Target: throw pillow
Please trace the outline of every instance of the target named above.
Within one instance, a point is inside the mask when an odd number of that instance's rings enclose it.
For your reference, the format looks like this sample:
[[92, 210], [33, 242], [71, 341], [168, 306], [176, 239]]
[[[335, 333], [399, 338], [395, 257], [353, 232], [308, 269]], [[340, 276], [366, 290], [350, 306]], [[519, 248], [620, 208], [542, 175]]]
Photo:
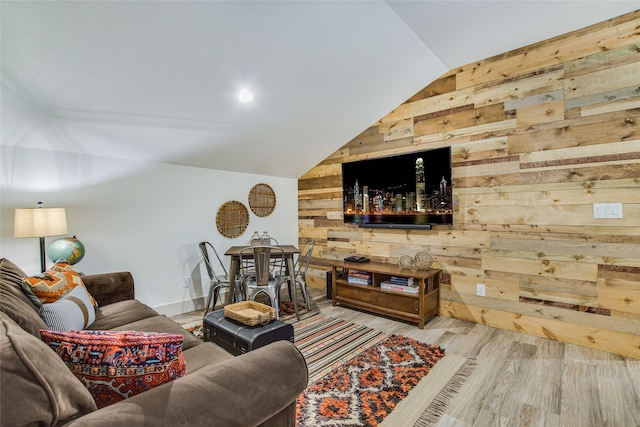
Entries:
[[61, 331], [80, 330], [85, 329], [95, 321], [95, 311], [89, 294], [83, 286], [76, 286], [73, 290], [56, 302], [42, 305], [40, 309], [40, 315], [47, 325], [50, 330]]
[[80, 331], [60, 332], [40, 330], [43, 341], [57, 353], [76, 376], [87, 388], [93, 397], [99, 409], [186, 375], [186, 366], [182, 351], [183, 335], [148, 332], [124, 331]]
[[59, 261], [54, 264], [51, 268], [51, 270], [60, 272], [69, 271], [75, 272], [75, 270], [72, 266], [72, 265], [67, 262], [61, 261]]
[[[43, 303], [53, 303], [67, 294], [77, 286], [84, 286], [80, 275], [69, 266], [62, 267], [55, 265], [40, 276], [29, 276], [23, 278], [23, 290], [36, 306], [40, 307]], [[90, 297], [92, 304], [97, 305], [93, 297]]]

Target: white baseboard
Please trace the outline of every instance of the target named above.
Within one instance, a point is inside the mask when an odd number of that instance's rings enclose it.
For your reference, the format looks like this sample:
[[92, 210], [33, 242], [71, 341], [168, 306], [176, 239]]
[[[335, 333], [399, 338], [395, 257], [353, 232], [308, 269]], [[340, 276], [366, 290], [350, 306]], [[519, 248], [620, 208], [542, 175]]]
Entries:
[[[206, 299], [206, 296], [198, 297], [160, 306], [151, 307], [160, 314], [168, 316], [173, 316], [198, 310], [203, 310]], [[226, 300], [227, 294], [226, 289], [221, 289], [217, 302]]]

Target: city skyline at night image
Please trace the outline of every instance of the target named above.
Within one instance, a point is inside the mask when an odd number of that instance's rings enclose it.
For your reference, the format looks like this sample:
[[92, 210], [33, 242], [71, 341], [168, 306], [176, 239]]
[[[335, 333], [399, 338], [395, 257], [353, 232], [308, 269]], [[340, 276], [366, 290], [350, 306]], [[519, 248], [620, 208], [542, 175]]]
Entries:
[[402, 155], [350, 162], [342, 164], [343, 204], [344, 222], [364, 225], [415, 226], [437, 224], [452, 224], [452, 199], [450, 146], [442, 148]]

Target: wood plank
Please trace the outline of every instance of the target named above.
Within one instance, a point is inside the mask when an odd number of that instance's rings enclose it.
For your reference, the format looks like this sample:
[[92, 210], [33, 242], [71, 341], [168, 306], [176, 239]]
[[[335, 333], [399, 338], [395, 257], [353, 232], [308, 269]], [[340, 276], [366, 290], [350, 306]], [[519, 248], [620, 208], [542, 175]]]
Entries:
[[[637, 179], [631, 178], [623, 179], [604, 179], [580, 181], [572, 181], [548, 182], [544, 184], [544, 190], [551, 192], [560, 191], [589, 190], [595, 190], [610, 189], [613, 191], [620, 188], [638, 188], [640, 184]], [[512, 193], [529, 192], [534, 191], [538, 188], [534, 182], [530, 184], [493, 186], [491, 187], [462, 187], [454, 189], [458, 195], [489, 194], [497, 194], [504, 195]]]
[[640, 129], [634, 124], [640, 122], [640, 115], [619, 120], [573, 126], [566, 128], [545, 130], [510, 136], [509, 141], [509, 153], [527, 153], [539, 151], [555, 150], [562, 148], [579, 147], [623, 141], [631, 141], [640, 139]]
[[542, 104], [519, 108], [517, 111], [517, 117], [516, 122], [518, 126], [526, 126], [541, 123], [546, 123], [560, 120], [564, 120], [564, 100], [559, 100], [557, 101], [549, 102]]
[[640, 154], [640, 139], [618, 142], [612, 142], [608, 144], [606, 154], [603, 154], [603, 150], [597, 145], [593, 145], [556, 149], [544, 151], [538, 151], [520, 154], [520, 160], [524, 168], [540, 167], [571, 164], [582, 164], [598, 162], [610, 162], [620, 160], [636, 160]]
[[537, 95], [541, 93], [548, 93], [563, 89], [563, 69], [559, 68], [552, 68], [548, 72], [538, 73], [534, 73], [526, 78], [520, 79], [506, 80], [497, 85], [491, 86], [476, 90], [473, 99], [475, 106], [483, 106], [506, 102], [510, 100], [529, 97]]
[[342, 171], [341, 167], [341, 163], [335, 163], [331, 164], [320, 165], [313, 168], [308, 171], [302, 176], [298, 179], [302, 180], [314, 178], [324, 178], [322, 177], [341, 175]]
[[640, 313], [640, 283], [637, 283], [636, 288], [623, 288], [604, 286], [598, 286], [598, 306], [623, 312], [636, 313]]
[[482, 268], [485, 270], [490, 270], [537, 276], [547, 276], [559, 278], [570, 278], [575, 280], [596, 281], [598, 268], [596, 264], [590, 264], [574, 262], [556, 261], [546, 259], [533, 259], [515, 258], [490, 254], [485, 254], [482, 259]]
[[510, 116], [504, 112], [503, 104], [499, 103], [484, 107], [471, 109], [464, 109], [461, 111], [454, 111], [443, 116], [439, 116], [420, 120], [415, 122], [413, 132], [415, 136], [429, 135], [436, 133], [446, 133], [453, 130], [464, 128], [468, 128], [486, 124], [505, 121], [504, 120]]
[[[510, 313], [514, 315], [531, 317], [564, 322], [570, 327], [575, 324], [587, 328], [614, 330], [622, 334], [629, 334], [634, 341], [638, 336], [640, 322], [636, 319], [625, 319], [607, 315], [597, 311], [568, 310], [557, 306], [532, 303], [521, 301], [515, 301], [470, 295], [462, 295], [441, 286], [440, 293], [440, 302], [441, 308], [450, 302], [467, 306], [471, 310], [495, 310], [499, 312]], [[555, 339], [552, 336], [547, 336], [547, 338]]]
[[517, 125], [515, 119], [495, 122], [453, 130], [448, 132], [442, 132], [425, 135], [414, 136], [414, 142], [417, 146], [424, 144], [434, 143], [440, 146], [450, 145], [446, 142], [456, 138], [458, 142], [464, 142], [473, 141], [472, 136], [477, 135], [481, 135], [481, 139], [491, 138], [495, 136], [494, 134], [504, 130], [515, 129]]
[[473, 88], [465, 90], [458, 90], [454, 92], [440, 95], [436, 95], [429, 98], [420, 100], [407, 104], [402, 104], [409, 107], [408, 115], [401, 118], [411, 118], [440, 111], [446, 110], [474, 103], [470, 100], [474, 97]]
[[509, 273], [494, 271], [485, 271], [485, 276], [489, 278], [500, 280], [513, 280], [518, 282], [521, 290], [526, 288], [533, 289], [542, 292], [562, 292], [568, 294], [585, 296], [593, 298], [597, 296], [597, 282], [593, 281], [578, 280], [563, 278], [559, 278], [547, 276], [533, 276], [525, 274], [514, 275]]
[[640, 163], [630, 163], [632, 164], [600, 165], [585, 167], [578, 166], [569, 168], [538, 171], [523, 171], [519, 173], [495, 175], [486, 174], [461, 177], [453, 179], [454, 188], [477, 187], [487, 188], [520, 185], [546, 185], [563, 182], [573, 182], [580, 183], [586, 187], [590, 187], [594, 183], [604, 179], [608, 180], [629, 179], [637, 178], [640, 174]]
[[570, 293], [546, 290], [542, 290], [537, 288], [533, 288], [521, 287], [519, 294], [521, 302], [533, 303], [533, 301], [525, 301], [521, 298], [525, 298], [529, 300], [537, 300], [541, 303], [547, 304], [560, 303], [555, 306], [565, 309], [571, 309], [593, 313], [587, 308], [596, 307], [602, 307], [598, 302], [598, 298], [594, 296], [590, 296], [578, 295]]
[[[490, 247], [491, 251], [484, 251], [485, 254], [492, 253], [528, 253], [531, 258], [551, 257], [558, 260], [584, 260], [588, 257], [601, 260], [608, 258], [640, 258], [640, 246], [634, 243], [614, 243], [600, 242], [593, 240], [586, 242], [565, 241], [532, 239], [500, 238], [492, 238]], [[602, 271], [598, 273], [602, 277]]]
[[308, 200], [299, 200], [298, 205], [299, 209], [302, 210], [325, 209], [342, 210], [342, 202], [341, 198], [339, 199], [330, 199]]
[[504, 106], [505, 110], [512, 110], [521, 109], [551, 102], [564, 100], [564, 91], [563, 89], [545, 93], [537, 94], [527, 97], [510, 100], [504, 102]]
[[328, 176], [315, 178], [303, 179], [298, 180], [298, 190], [304, 190], [321, 188], [330, 187], [341, 187], [342, 184], [341, 175], [334, 176]]
[[578, 98], [599, 93], [604, 93], [618, 89], [636, 86], [640, 85], [640, 61], [612, 68], [608, 68], [583, 75], [575, 76], [564, 80], [564, 89], [566, 99]]
[[620, 67], [618, 66], [640, 61], [640, 43], [629, 43], [614, 49], [610, 49], [587, 56], [573, 61], [569, 61], [564, 64], [565, 74], [565, 78], [570, 78], [581, 75], [588, 74], [598, 71]]
[[437, 79], [408, 99], [406, 103], [410, 103], [435, 96], [445, 94], [452, 92], [456, 90], [456, 74], [449, 74], [441, 77]]
[[467, 88], [522, 74], [532, 70], [551, 66], [566, 61], [570, 61], [589, 56], [606, 50], [610, 50], [627, 45], [637, 43], [640, 37], [637, 33], [637, 18], [630, 18], [630, 20], [617, 26], [616, 31], [611, 31], [611, 27], [606, 23], [599, 24], [579, 30], [568, 35], [564, 35], [510, 52], [506, 55], [490, 58], [464, 67], [458, 75], [457, 84], [458, 89]]
[[615, 331], [564, 322], [559, 320], [538, 318], [530, 316], [505, 312], [494, 309], [460, 304], [453, 302], [446, 301], [441, 303], [440, 315], [453, 317], [503, 329], [514, 331], [536, 336], [548, 338], [595, 349], [610, 351], [620, 354], [635, 358], [640, 358], [640, 336], [633, 336]]
[[[640, 109], [640, 96], [628, 99], [615, 99], [611, 100], [609, 99], [605, 102], [592, 105], [586, 107], [582, 107], [581, 111], [582, 117], [589, 116], [598, 115], [606, 113], [635, 109]], [[640, 95], [640, 88], [637, 89]]]
[[395, 122], [386, 122], [380, 125], [380, 131], [384, 136], [384, 142], [388, 142], [400, 139], [409, 137], [413, 137], [413, 119], [408, 118]]
[[500, 280], [452, 275], [451, 282], [452, 290], [461, 294], [476, 295], [476, 285], [479, 283], [485, 284], [486, 297], [492, 298], [505, 299], [515, 301], [519, 301], [519, 283], [505, 280]]
[[[633, 99], [637, 98], [640, 94], [640, 89], [635, 85], [633, 86], [625, 87], [608, 91], [604, 93], [597, 93], [580, 97], [565, 99], [565, 110], [581, 107], [583, 108], [593, 106], [594, 108], [601, 105], [615, 101]], [[637, 108], [634, 103], [627, 109], [633, 109]], [[610, 111], [622, 111], [622, 109], [614, 109]], [[589, 116], [594, 114], [583, 114], [583, 116]], [[605, 113], [607, 111], [603, 111], [598, 113], [601, 114]]]
[[540, 226], [553, 225], [573, 225], [632, 226], [637, 223], [637, 219], [640, 215], [640, 204], [625, 204], [623, 208], [623, 218], [617, 219], [593, 219], [593, 205], [582, 205], [538, 206], [530, 206], [526, 210], [518, 209], [503, 209], [497, 210], [492, 207], [472, 207], [460, 212], [461, 218], [466, 222], [482, 224], [524, 224]]
[[465, 161], [470, 161], [482, 159], [490, 159], [496, 157], [506, 157], [508, 146], [508, 137], [500, 137], [498, 138], [492, 138], [463, 143], [456, 144], [451, 147], [452, 164], [456, 167], [456, 164]]
[[458, 194], [458, 201], [461, 209], [478, 206], [508, 207], [516, 205], [520, 206], [543, 205], [568, 205], [602, 203], [632, 203], [640, 200], [640, 187], [603, 188], [594, 190], [567, 190], [549, 191], [541, 189], [536, 185], [527, 186], [531, 192], [518, 192], [488, 193]]

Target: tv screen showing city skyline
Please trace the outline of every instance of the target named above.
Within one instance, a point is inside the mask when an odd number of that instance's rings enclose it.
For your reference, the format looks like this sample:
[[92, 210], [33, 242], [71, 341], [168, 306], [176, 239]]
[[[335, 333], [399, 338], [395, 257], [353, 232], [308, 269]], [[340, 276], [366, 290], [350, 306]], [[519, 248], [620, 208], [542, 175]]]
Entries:
[[451, 161], [450, 146], [436, 149], [407, 154], [346, 163], [342, 164], [343, 202], [344, 222], [364, 225], [369, 224], [404, 224], [409, 225], [452, 224], [451, 171]]

